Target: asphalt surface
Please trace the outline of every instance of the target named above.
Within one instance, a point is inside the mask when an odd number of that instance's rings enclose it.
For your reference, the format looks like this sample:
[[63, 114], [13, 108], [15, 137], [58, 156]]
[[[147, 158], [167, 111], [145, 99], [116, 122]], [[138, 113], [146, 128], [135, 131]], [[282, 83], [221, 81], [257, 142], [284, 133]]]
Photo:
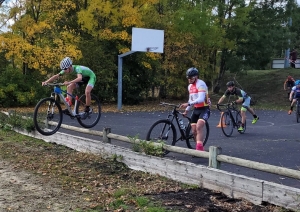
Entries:
[[[204, 149], [208, 151], [209, 146], [220, 146], [222, 149], [222, 154], [230, 156], [297, 170], [300, 170], [300, 123], [296, 122], [295, 114], [288, 115], [286, 111], [277, 111], [261, 110], [256, 112], [259, 117], [258, 123], [251, 125], [252, 115], [247, 111], [247, 128], [245, 134], [239, 134], [235, 129], [231, 137], [225, 137], [221, 129], [216, 127], [220, 120], [220, 111], [213, 110], [209, 119], [210, 133], [208, 141]], [[127, 136], [137, 137], [141, 139], [145, 139], [147, 132], [152, 124], [156, 121], [167, 117], [168, 112], [125, 112], [123, 113], [103, 113], [97, 126], [91, 129], [102, 131], [104, 127], [110, 127], [112, 133]], [[294, 187], [300, 188], [300, 180], [290, 178], [229, 164], [221, 163], [221, 169], [226, 171], [251, 177]], [[169, 153], [166, 157], [173, 159], [182, 160], [208, 166], [208, 159], [204, 158], [198, 158], [181, 154], [173, 153]], [[76, 120], [72, 120], [65, 116], [64, 117], [63, 123], [68, 125], [79, 126]], [[79, 136], [95, 138], [87, 135], [60, 129], [60, 132], [65, 132], [74, 134]], [[131, 148], [131, 145], [124, 142], [116, 141], [112, 141], [112, 144], [120, 145]], [[176, 146], [186, 147], [185, 142], [181, 141], [176, 144]]]

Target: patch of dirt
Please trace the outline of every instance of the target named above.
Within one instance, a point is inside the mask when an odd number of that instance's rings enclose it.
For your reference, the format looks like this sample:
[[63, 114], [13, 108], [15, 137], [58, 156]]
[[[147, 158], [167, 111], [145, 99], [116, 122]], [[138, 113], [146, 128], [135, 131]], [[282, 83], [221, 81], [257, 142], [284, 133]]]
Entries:
[[76, 192], [68, 193], [65, 192], [51, 180], [36, 176], [25, 171], [18, 171], [13, 168], [13, 164], [4, 161], [0, 161], [0, 210], [1, 212], [8, 211], [22, 211], [26, 212], [43, 211], [72, 211], [77, 208], [81, 207], [81, 209], [83, 205], [89, 206], [82, 201], [81, 194]]
[[107, 211], [122, 212], [140, 211], [145, 212], [151, 211], [194, 212], [230, 212], [234, 211], [264, 212], [288, 211], [270, 204], [262, 206], [257, 206], [245, 200], [229, 198], [221, 193], [199, 188], [192, 187], [160, 176], [131, 170], [122, 163], [117, 162], [115, 158], [104, 159], [97, 155], [78, 152], [64, 146], [48, 143], [10, 131], [0, 131], [0, 211], [27, 212], [66, 212], [70, 211], [83, 212]]

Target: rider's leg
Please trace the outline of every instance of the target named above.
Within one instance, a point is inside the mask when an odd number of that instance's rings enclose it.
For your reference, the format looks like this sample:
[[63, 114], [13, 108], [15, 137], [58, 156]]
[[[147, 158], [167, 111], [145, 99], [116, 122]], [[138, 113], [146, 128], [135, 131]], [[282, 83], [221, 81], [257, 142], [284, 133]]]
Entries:
[[196, 127], [196, 150], [199, 150], [204, 151], [203, 143], [204, 139], [203, 129], [205, 124], [205, 120], [201, 119], [200, 118], [197, 122]]
[[85, 91], [86, 99], [86, 106], [85, 111], [88, 112], [89, 112], [90, 108], [91, 100], [91, 92], [93, 88], [94, 87], [88, 84], [86, 87]]
[[[72, 83], [68, 85], [67, 88], [67, 92], [70, 94], [72, 94], [74, 89], [76, 88], [76, 83]], [[72, 96], [70, 95], [66, 96], [72, 101]]]

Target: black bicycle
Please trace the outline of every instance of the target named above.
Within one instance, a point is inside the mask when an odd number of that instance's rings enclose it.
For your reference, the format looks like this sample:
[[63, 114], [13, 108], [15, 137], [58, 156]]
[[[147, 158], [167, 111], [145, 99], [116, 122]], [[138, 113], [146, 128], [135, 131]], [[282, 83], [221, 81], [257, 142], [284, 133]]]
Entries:
[[[148, 141], [159, 142], [163, 142], [166, 144], [174, 146], [178, 140], [185, 141], [188, 148], [192, 149], [196, 149], [196, 143], [191, 128], [191, 123], [190, 125], [191, 120], [189, 117], [183, 116], [185, 118], [188, 120], [187, 125], [184, 125], [179, 115], [180, 114], [182, 115], [182, 113], [178, 111], [179, 105], [161, 102], [160, 105], [173, 107], [173, 111], [169, 113], [167, 118], [156, 121], [150, 128], [147, 134], [146, 139]], [[207, 121], [205, 121], [205, 126], [203, 129], [203, 146], [205, 145], [208, 139], [209, 135], [209, 125]], [[177, 139], [177, 131], [175, 125], [177, 125], [181, 136]], [[170, 152], [168, 150], [164, 150], [164, 156]], [[173, 123], [174, 119], [176, 124]]]
[[[54, 90], [51, 94], [51, 96], [43, 99], [38, 102], [34, 110], [33, 119], [36, 130], [43, 135], [47, 136], [52, 135], [58, 131], [62, 123], [63, 119], [63, 114], [69, 115], [72, 119], [76, 118], [79, 124], [83, 127], [87, 128], [91, 128], [95, 126], [99, 122], [101, 115], [101, 107], [100, 102], [96, 95], [91, 94], [90, 112], [85, 112], [85, 106], [86, 96], [85, 94], [80, 97], [73, 95], [62, 89], [59, 87], [65, 85], [62, 83], [48, 83], [47, 86], [53, 86]], [[72, 98], [75, 100], [74, 109], [73, 111], [64, 98], [63, 93], [73, 97]], [[63, 111], [61, 105], [62, 102], [67, 110]]]
[[296, 104], [296, 120], [298, 124], [300, 121], [300, 99], [297, 99]]
[[[240, 134], [241, 134], [245, 133], [246, 129], [246, 119], [244, 125], [242, 132], [238, 130], [241, 125], [242, 127], [242, 117], [240, 112], [236, 107], [236, 105], [231, 103], [226, 103], [228, 104], [217, 104], [217, 107], [222, 113], [220, 121], [221, 123], [221, 128], [225, 136], [230, 137], [232, 134], [233, 133], [233, 129], [236, 128]], [[225, 107], [225, 112], [222, 112], [224, 111], [219, 107]]]

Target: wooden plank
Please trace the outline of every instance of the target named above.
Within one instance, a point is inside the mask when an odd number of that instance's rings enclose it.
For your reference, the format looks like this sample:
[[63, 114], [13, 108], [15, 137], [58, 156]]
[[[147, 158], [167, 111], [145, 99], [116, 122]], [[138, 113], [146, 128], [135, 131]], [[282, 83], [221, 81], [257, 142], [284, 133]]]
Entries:
[[274, 183], [265, 181], [264, 183], [263, 190], [263, 201], [271, 203], [275, 205], [279, 205], [285, 208], [291, 209], [293, 210], [300, 211], [300, 189], [298, 189], [279, 184]]

